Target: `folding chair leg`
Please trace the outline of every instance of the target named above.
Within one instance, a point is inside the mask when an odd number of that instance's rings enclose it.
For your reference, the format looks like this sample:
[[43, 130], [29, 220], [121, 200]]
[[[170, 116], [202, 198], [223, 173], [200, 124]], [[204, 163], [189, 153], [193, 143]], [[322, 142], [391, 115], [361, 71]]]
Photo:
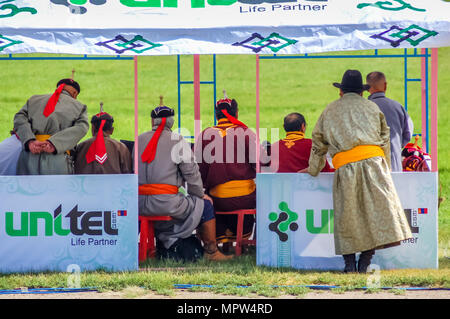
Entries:
[[141, 223], [140, 235], [139, 248], [139, 261], [141, 262], [146, 260], [147, 258], [148, 244], [148, 223], [146, 220], [142, 220]]
[[242, 247], [243, 231], [243, 224], [244, 214], [238, 214], [237, 230], [235, 231], [237, 232], [236, 237], [236, 256], [240, 256], [242, 251]]
[[149, 221], [148, 238], [149, 242], [148, 246], [149, 258], [154, 258], [156, 254], [155, 240], [154, 231], [154, 223], [153, 221]]

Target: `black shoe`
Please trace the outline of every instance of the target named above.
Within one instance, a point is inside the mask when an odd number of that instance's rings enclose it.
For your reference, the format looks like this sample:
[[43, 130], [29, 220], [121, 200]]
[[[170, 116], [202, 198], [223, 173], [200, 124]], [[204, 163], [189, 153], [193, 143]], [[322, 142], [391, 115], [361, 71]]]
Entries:
[[355, 254], [348, 254], [343, 256], [345, 264], [344, 273], [352, 273], [356, 272], [356, 259]]
[[375, 250], [369, 250], [361, 253], [361, 254], [358, 261], [358, 272], [361, 273], [366, 273], [369, 266], [370, 266], [372, 257], [375, 253]]

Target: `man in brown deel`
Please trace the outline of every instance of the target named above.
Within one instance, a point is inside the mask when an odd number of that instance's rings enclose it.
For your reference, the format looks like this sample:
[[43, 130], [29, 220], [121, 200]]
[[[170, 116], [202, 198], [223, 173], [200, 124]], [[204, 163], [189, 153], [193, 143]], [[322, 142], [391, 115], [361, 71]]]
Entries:
[[75, 152], [75, 174], [127, 174], [132, 173], [132, 164], [131, 155], [125, 144], [110, 137], [113, 133], [114, 129], [113, 124], [114, 120], [112, 116], [105, 112], [101, 112], [93, 116], [91, 120], [92, 130], [93, 137], [77, 145]]

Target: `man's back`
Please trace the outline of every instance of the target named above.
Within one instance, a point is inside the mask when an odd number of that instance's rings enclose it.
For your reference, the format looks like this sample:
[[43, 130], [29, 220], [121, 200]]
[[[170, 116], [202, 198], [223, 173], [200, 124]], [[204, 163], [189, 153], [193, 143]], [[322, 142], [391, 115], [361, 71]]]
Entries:
[[237, 126], [232, 124], [225, 120], [220, 120], [218, 125], [213, 127], [207, 128], [201, 133], [201, 141], [196, 141], [196, 155], [205, 188], [208, 190], [231, 180], [246, 180], [256, 178], [256, 136], [250, 129]]
[[[40, 95], [35, 95], [30, 98], [24, 108], [15, 116], [15, 126], [22, 125], [25, 117], [33, 120], [29, 122], [33, 134], [44, 134], [53, 135], [66, 128], [73, 126], [74, 120], [78, 119], [86, 109], [85, 105], [74, 99], [67, 93], [63, 91], [56, 106], [54, 111], [50, 116], [46, 117], [43, 114], [44, 109], [52, 94]], [[21, 135], [25, 132], [21, 131], [18, 134], [22, 141], [26, 142], [29, 134], [27, 134], [24, 139]], [[89, 126], [88, 122], [86, 117], [86, 132]]]
[[90, 147], [95, 140], [95, 136], [77, 145], [74, 164], [75, 174], [127, 174], [132, 173], [131, 155], [127, 147], [122, 143], [114, 139], [110, 138], [108, 134], [104, 134], [104, 140], [106, 149], [107, 157], [106, 161], [102, 164], [95, 161], [87, 164], [86, 155]]
[[392, 171], [402, 171], [401, 154], [401, 149], [411, 140], [413, 128], [412, 126], [412, 122], [406, 111], [400, 103], [391, 99], [387, 98], [383, 92], [377, 92], [370, 95], [368, 99], [377, 104], [381, 111], [384, 113], [387, 124], [390, 128], [391, 154]]
[[311, 157], [317, 158], [317, 160], [309, 161], [309, 172], [314, 176], [322, 169], [326, 162], [324, 155], [328, 152], [332, 158], [338, 153], [351, 150], [357, 146], [364, 145], [372, 145], [379, 146], [383, 149], [387, 162], [390, 163], [390, 154], [389, 129], [384, 118], [384, 115], [376, 104], [366, 99], [355, 93], [347, 93], [337, 100], [329, 104], [320, 116], [312, 133], [312, 137], [313, 143]]
[[39, 134], [51, 143], [55, 148], [57, 154], [49, 154], [45, 153], [33, 154], [27, 150], [22, 151], [18, 164], [17, 173], [23, 175], [67, 174], [72, 172], [70, 161], [64, 154], [75, 147], [80, 140], [84, 137], [89, 128], [89, 122], [87, 116], [86, 106], [70, 96], [68, 92], [62, 91], [54, 110], [48, 117], [44, 116], [43, 112], [51, 95], [38, 95], [32, 96], [22, 108], [14, 117], [14, 128], [21, 141], [24, 145], [31, 140], [36, 139]]
[[[277, 168], [277, 173], [282, 173], [297, 172], [308, 167], [312, 144], [312, 140], [302, 137], [300, 138], [298, 134], [289, 134], [293, 132], [288, 132], [286, 138], [274, 143], [271, 148], [273, 152], [271, 158], [273, 167]], [[333, 171], [327, 162], [322, 172], [331, 172]], [[278, 150], [278, 156], [275, 154]]]
[[[375, 104], [354, 93], [348, 93], [339, 99], [329, 104], [319, 119], [321, 125], [320, 132], [324, 135], [325, 139], [329, 144], [329, 152], [332, 157], [339, 152], [350, 150], [359, 145], [377, 145], [383, 147], [384, 143], [383, 139], [380, 135], [382, 131], [382, 122], [383, 114]], [[317, 133], [313, 131], [313, 134]]]

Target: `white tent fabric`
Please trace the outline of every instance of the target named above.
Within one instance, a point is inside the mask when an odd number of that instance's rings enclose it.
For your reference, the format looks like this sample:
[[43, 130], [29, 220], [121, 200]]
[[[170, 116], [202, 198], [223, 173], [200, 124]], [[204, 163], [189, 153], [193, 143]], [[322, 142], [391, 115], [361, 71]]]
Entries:
[[39, 1], [0, 0], [0, 54], [32, 53], [36, 52], [50, 53], [109, 55], [161, 55], [184, 54], [300, 54], [352, 50], [394, 48], [424, 48], [450, 46], [450, 2], [443, 0], [393, 0], [387, 1], [365, 0], [116, 0], [57, 0]]

